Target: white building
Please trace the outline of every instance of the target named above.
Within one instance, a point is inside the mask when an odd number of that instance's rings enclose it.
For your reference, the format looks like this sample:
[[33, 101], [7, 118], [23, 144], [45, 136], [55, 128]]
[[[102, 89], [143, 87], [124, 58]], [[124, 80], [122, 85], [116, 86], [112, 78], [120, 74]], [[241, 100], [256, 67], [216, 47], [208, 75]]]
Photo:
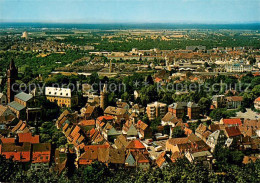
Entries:
[[254, 68], [250, 65], [248, 65], [236, 63], [237, 64], [226, 64], [225, 67], [226, 72], [251, 72], [253, 69]]

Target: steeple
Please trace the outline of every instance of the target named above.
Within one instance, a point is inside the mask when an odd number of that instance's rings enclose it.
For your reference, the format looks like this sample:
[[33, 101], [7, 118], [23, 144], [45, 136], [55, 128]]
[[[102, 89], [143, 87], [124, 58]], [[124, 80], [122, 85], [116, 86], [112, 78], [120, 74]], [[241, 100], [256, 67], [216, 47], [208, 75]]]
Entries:
[[15, 79], [17, 78], [18, 72], [15, 66], [14, 60], [12, 59], [11, 59], [7, 73], [7, 77], [10, 78], [8, 77]]
[[18, 72], [15, 66], [15, 64], [13, 58], [10, 62], [9, 67], [7, 71], [7, 93], [8, 103], [12, 102], [14, 100], [14, 96], [15, 94], [13, 90], [13, 83], [14, 85], [16, 78], [17, 80]]
[[107, 108], [108, 100], [107, 85], [108, 84], [104, 84], [103, 89], [102, 93], [101, 91], [100, 103], [100, 107], [104, 110], [105, 110], [106, 106]]

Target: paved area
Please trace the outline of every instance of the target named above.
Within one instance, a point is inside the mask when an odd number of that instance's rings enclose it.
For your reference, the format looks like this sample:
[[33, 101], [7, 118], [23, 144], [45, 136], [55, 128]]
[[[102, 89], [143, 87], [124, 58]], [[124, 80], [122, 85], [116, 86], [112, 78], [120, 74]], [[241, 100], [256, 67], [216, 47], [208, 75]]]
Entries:
[[245, 109], [248, 110], [244, 113], [240, 112], [237, 112], [237, 116], [238, 118], [253, 119], [251, 120], [256, 119], [260, 119], [260, 114], [255, 112], [250, 109]]

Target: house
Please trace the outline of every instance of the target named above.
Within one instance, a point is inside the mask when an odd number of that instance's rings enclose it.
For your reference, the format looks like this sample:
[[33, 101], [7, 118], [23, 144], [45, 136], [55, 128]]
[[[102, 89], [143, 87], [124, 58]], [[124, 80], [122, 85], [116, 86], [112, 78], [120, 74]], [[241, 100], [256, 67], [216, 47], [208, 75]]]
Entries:
[[136, 161], [132, 153], [130, 152], [129, 152], [126, 158], [125, 162], [125, 166], [128, 167], [136, 167]]
[[102, 130], [102, 132], [101, 132], [105, 139], [111, 142], [113, 142], [115, 138], [116, 139], [121, 133], [121, 132], [116, 131], [116, 129], [108, 122]]
[[243, 100], [243, 97], [241, 96], [228, 96], [230, 97], [226, 97], [226, 105], [228, 109], [235, 109], [239, 108], [242, 104]]
[[132, 151], [130, 152], [147, 152], [146, 149], [146, 148], [139, 139], [135, 139], [131, 141], [126, 147], [126, 151], [128, 152]]
[[244, 156], [242, 163], [244, 164], [255, 163], [256, 161], [257, 159], [258, 161], [259, 157], [253, 156]]
[[173, 163], [175, 163], [178, 159], [182, 159], [184, 156], [185, 155], [176, 151], [174, 154], [173, 152], [170, 158]]
[[33, 100], [33, 95], [31, 94], [29, 94], [22, 92], [19, 93], [14, 96], [14, 101], [26, 107], [30, 107], [30, 106], [33, 101], [32, 98]]
[[11, 131], [13, 133], [26, 133], [30, 132], [29, 127], [26, 122], [25, 122], [21, 120], [16, 124], [17, 125], [13, 127]]
[[242, 125], [242, 122], [240, 118], [236, 118], [226, 119], [222, 118], [220, 121], [220, 124], [222, 124], [229, 127], [232, 126], [238, 126]]
[[167, 166], [168, 164], [167, 160], [166, 162], [167, 157], [165, 156], [167, 156], [165, 151], [161, 153], [157, 158], [155, 162], [156, 162], [156, 164], [159, 168], [163, 168]]
[[115, 149], [111, 147], [107, 148], [99, 148], [98, 151], [98, 161], [99, 161], [106, 164], [107, 166], [114, 167], [119, 167], [124, 165], [125, 163], [125, 151], [121, 149]]
[[36, 144], [40, 143], [39, 137], [40, 137], [39, 135], [35, 135], [33, 136], [31, 132], [27, 132], [29, 133], [18, 133], [19, 144], [20, 143], [24, 143], [28, 142], [26, 143]]
[[0, 94], [0, 105], [5, 105], [9, 102], [7, 102], [7, 98], [5, 94], [1, 93]]
[[17, 118], [21, 119], [25, 119], [26, 117], [26, 107], [15, 101], [10, 102], [12, 103], [8, 103], [8, 106], [11, 110], [16, 116]]
[[54, 163], [55, 163], [54, 170], [60, 174], [67, 166], [68, 162], [68, 158], [69, 150], [67, 150], [64, 148], [58, 148], [55, 150]]
[[138, 131], [139, 138], [142, 139], [151, 138], [152, 136], [152, 129], [145, 123], [140, 120], [139, 120], [136, 125], [136, 127]]
[[181, 121], [182, 123], [182, 119], [178, 118], [171, 112], [167, 112], [165, 116], [162, 118], [161, 122], [162, 126], [165, 126], [169, 125], [173, 127], [175, 127], [176, 124]]
[[195, 135], [202, 139], [205, 143], [206, 142], [208, 137], [211, 133], [207, 128], [207, 126], [205, 126], [205, 125], [201, 123], [197, 128], [195, 131]]
[[232, 127], [226, 127], [225, 129], [225, 133], [228, 138], [242, 137], [242, 134], [240, 130], [239, 131], [239, 127], [235, 126], [230, 126]]
[[47, 87], [45, 89], [45, 95], [48, 100], [52, 102], [57, 102], [57, 104], [61, 107], [72, 107], [78, 105], [78, 97], [77, 95], [73, 95], [73, 91], [72, 93], [71, 89], [67, 88], [48, 87]]
[[122, 121], [126, 121], [130, 118], [129, 117], [127, 110], [123, 108], [119, 108], [111, 106], [109, 106], [105, 109], [104, 114], [106, 116], [113, 116], [116, 124], [118, 125], [116, 126], [121, 126]]
[[0, 116], [6, 116], [13, 115], [14, 117], [14, 113], [10, 110], [11, 109], [6, 106], [4, 106], [0, 104]]
[[180, 153], [184, 153], [189, 151], [190, 152], [195, 152], [206, 151], [210, 149], [208, 145], [202, 140], [200, 138], [193, 134], [192, 134], [187, 137], [179, 138], [172, 138], [167, 140], [166, 143], [166, 151], [169, 151], [173, 153], [177, 152]]
[[63, 128], [63, 130], [62, 128], [64, 134], [67, 138], [68, 143], [72, 144], [74, 145], [76, 149], [82, 149], [84, 147], [85, 143], [85, 134], [78, 125], [70, 125], [66, 124]]
[[226, 141], [225, 146], [230, 147], [231, 145], [233, 146], [237, 146], [239, 140], [240, 141], [241, 141], [243, 136], [240, 130], [239, 131], [239, 127], [235, 126], [230, 126], [232, 127], [226, 127], [224, 133], [225, 131], [225, 135], [229, 138]]
[[188, 138], [186, 137], [183, 138], [172, 138], [167, 140], [166, 143], [166, 151], [169, 151], [173, 153], [178, 152], [182, 152], [183, 149], [185, 151], [191, 149], [192, 147], [190, 143]]
[[200, 114], [200, 107], [198, 106], [199, 105], [193, 102], [188, 102], [187, 107], [187, 114], [190, 120], [191, 119], [198, 119]]
[[147, 115], [150, 120], [153, 120], [157, 118], [158, 117], [162, 117], [166, 114], [167, 110], [167, 104], [159, 102], [155, 102], [153, 103], [147, 104], [147, 108], [146, 109]]
[[174, 103], [168, 106], [168, 112], [171, 112], [176, 118], [180, 119], [187, 115], [189, 118], [190, 119], [198, 119], [200, 114], [200, 110], [199, 105], [193, 102], [176, 102], [178, 103]]
[[186, 158], [191, 162], [189, 163], [201, 164], [209, 168], [211, 167], [211, 159], [213, 158], [212, 154], [208, 151], [202, 151], [200, 152], [189, 152], [185, 153]]
[[85, 131], [92, 130], [90, 129], [95, 128], [96, 124], [95, 120], [82, 120], [77, 124], [84, 129]]
[[51, 158], [51, 144], [49, 143], [34, 143], [36, 144], [32, 144], [32, 161], [31, 168], [38, 170], [44, 167], [45, 168], [49, 168], [49, 166]]
[[59, 117], [56, 122], [56, 127], [59, 129], [64, 127], [66, 125], [64, 124], [69, 124], [70, 123], [68, 119], [68, 115], [71, 113], [67, 110], [65, 110]]
[[12, 125], [17, 123], [18, 119], [14, 116], [16, 115], [9, 115], [7, 116], [0, 116], [0, 130], [4, 130], [6, 131], [1, 131], [0, 133], [3, 133], [8, 131], [7, 129]]
[[211, 149], [211, 152], [214, 152], [215, 148], [218, 143], [223, 143], [224, 140], [225, 142], [225, 137], [226, 137], [224, 133], [225, 132], [221, 130], [217, 130], [215, 131], [211, 134], [209, 135], [207, 140], [206, 143]]
[[137, 167], [138, 168], [145, 170], [148, 170], [150, 166], [150, 163], [147, 157], [147, 155], [146, 157], [143, 153], [137, 152], [139, 153], [133, 152], [132, 151], [132, 155], [133, 153], [136, 161]]
[[99, 109], [101, 109], [95, 106], [87, 105], [87, 106], [81, 109], [81, 114], [84, 119], [96, 119], [99, 115], [101, 113]]
[[93, 128], [87, 132], [87, 135], [91, 142], [91, 144], [95, 145], [100, 144], [104, 144], [106, 141], [106, 139], [102, 136], [100, 131]]
[[129, 143], [124, 135], [120, 134], [122, 135], [120, 135], [115, 139], [114, 143], [118, 150], [119, 149], [126, 149], [126, 147], [127, 147]]
[[126, 135], [128, 137], [136, 137], [138, 136], [138, 132], [136, 128], [135, 127], [132, 122], [131, 123], [129, 119], [123, 126], [122, 131], [122, 133]]
[[185, 102], [176, 102], [178, 103], [174, 103], [170, 105], [169, 104], [168, 111], [169, 112], [170, 112], [177, 118], [182, 118], [186, 115], [187, 111], [187, 107], [186, 109], [187, 103]]
[[255, 136], [260, 137], [260, 120], [255, 120], [245, 119], [243, 125], [239, 126], [240, 131], [241, 131], [244, 136], [248, 136], [252, 137]]
[[81, 165], [89, 165], [94, 162], [97, 161], [98, 161], [98, 154], [99, 156], [98, 150], [101, 149], [107, 149], [109, 148], [109, 144], [106, 144], [102, 145], [88, 145], [84, 147], [84, 152], [76, 159], [76, 163], [75, 163], [77, 167]]
[[110, 122], [108, 123], [113, 124], [114, 122], [114, 118], [115, 117], [111, 116], [107, 115], [109, 116], [101, 116], [97, 118], [96, 123], [96, 127], [98, 130], [102, 130], [106, 124], [106, 123]]
[[256, 110], [260, 110], [260, 97], [259, 97], [255, 99], [254, 102], [254, 106]]
[[30, 162], [31, 160], [31, 144], [29, 143], [24, 143], [21, 145], [17, 145], [13, 143], [5, 143], [1, 145], [0, 146], [0, 153], [3, 157], [4, 155], [6, 159], [12, 159], [13, 161], [22, 162]]
[[129, 110], [130, 107], [126, 102], [118, 101], [117, 100], [116, 104], [118, 108], [122, 108], [128, 110]]
[[213, 95], [212, 98], [212, 104], [214, 107], [215, 108], [220, 108], [225, 106], [226, 104], [225, 95]]
[[1, 137], [0, 140], [0, 144], [1, 144], [15, 143], [16, 142], [16, 138], [14, 138], [8, 137], [10, 138]]

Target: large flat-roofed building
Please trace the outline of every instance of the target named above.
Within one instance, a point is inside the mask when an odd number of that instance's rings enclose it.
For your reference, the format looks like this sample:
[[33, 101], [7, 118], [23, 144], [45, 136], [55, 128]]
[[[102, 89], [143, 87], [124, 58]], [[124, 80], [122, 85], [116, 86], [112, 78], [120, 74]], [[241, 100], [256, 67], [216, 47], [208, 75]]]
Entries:
[[49, 101], [54, 102], [56, 101], [58, 105], [58, 106], [63, 107], [72, 107], [78, 104], [78, 99], [77, 95], [73, 95], [71, 89], [67, 88], [62, 88], [50, 87], [46, 87], [45, 90], [45, 95]]
[[229, 64], [225, 65], [225, 68], [226, 72], [251, 72], [253, 69], [252, 65], [248, 65], [236, 63], [237, 64]]
[[167, 110], [167, 104], [159, 102], [156, 102], [148, 104], [146, 109], [147, 113], [149, 119], [152, 120], [158, 117], [162, 117], [166, 114]]

